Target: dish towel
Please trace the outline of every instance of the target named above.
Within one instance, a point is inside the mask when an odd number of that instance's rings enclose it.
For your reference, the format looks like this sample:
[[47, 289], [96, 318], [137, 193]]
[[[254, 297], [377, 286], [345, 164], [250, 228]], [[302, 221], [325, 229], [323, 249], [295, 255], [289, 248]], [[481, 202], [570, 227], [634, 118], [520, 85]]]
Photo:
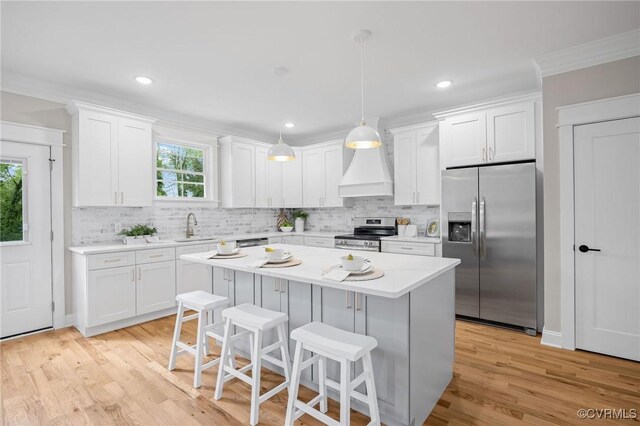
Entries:
[[264, 259], [258, 259], [247, 264], [246, 266], [252, 268], [256, 268], [256, 269], [260, 268], [266, 264], [268, 260]]
[[216, 250], [208, 252], [203, 255], [204, 259], [211, 259], [217, 256], [218, 252], [219, 251]]
[[327, 280], [337, 282], [341, 282], [349, 276], [350, 272], [339, 269], [335, 268], [337, 269], [331, 269], [330, 271], [323, 275], [323, 278]]

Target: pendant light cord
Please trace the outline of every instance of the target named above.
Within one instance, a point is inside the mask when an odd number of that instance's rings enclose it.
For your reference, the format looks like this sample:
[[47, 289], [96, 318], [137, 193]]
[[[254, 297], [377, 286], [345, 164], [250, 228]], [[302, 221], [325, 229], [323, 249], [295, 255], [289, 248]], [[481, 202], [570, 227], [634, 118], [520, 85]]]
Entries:
[[361, 46], [361, 114], [362, 112], [361, 118], [361, 122], [364, 126], [365, 121], [364, 120], [364, 40], [362, 39], [360, 40]]

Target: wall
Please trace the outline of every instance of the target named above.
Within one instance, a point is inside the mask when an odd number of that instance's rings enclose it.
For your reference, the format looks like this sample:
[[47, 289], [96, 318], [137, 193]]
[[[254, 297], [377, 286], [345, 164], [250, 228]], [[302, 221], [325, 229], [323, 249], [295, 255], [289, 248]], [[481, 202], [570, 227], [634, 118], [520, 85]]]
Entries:
[[544, 213], [545, 311], [545, 329], [553, 331], [561, 332], [560, 279], [560, 258], [559, 175], [560, 171], [557, 122], [558, 118], [556, 108], [562, 106], [640, 92], [640, 57], [630, 58], [561, 74], [550, 76], [543, 79], [544, 164]]

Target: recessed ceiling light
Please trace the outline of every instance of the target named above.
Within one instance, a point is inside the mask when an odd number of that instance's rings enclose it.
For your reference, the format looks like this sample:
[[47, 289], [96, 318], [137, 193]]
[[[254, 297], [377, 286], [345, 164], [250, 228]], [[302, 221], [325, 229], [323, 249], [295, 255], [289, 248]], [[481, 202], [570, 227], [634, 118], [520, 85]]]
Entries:
[[135, 78], [137, 82], [143, 85], [148, 85], [152, 83], [153, 81], [151, 78], [143, 76], [138, 76]]
[[448, 80], [444, 80], [439, 82], [436, 84], [437, 87], [442, 89], [447, 88], [452, 85], [452, 81]]
[[291, 122], [288, 122], [284, 123], [284, 126], [288, 128], [292, 128], [295, 127], [295, 123]]

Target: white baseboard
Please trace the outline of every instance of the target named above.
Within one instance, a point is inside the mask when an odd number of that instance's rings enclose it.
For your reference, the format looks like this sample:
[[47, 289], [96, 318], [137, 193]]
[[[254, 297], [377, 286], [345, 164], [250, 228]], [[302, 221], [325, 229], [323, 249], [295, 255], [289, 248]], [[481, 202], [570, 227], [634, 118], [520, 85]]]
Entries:
[[73, 314], [67, 314], [65, 318], [65, 327], [70, 327], [75, 325], [75, 315]]
[[548, 346], [559, 348], [562, 348], [562, 333], [560, 332], [548, 330], [544, 327], [543, 328], [541, 344]]

